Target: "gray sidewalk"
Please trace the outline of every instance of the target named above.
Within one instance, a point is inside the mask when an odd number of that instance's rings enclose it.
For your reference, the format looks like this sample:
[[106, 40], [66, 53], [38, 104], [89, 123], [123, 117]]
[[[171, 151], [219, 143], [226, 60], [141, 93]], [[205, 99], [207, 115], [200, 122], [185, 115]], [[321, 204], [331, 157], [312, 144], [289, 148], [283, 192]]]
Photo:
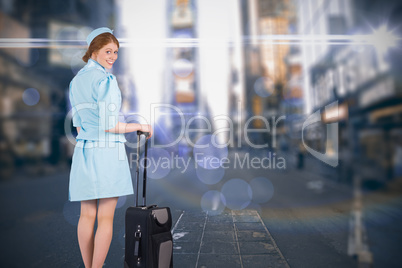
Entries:
[[237, 211], [227, 210], [219, 215], [209, 215], [205, 212], [185, 211], [181, 214], [173, 229], [174, 249], [174, 267], [186, 268], [189, 267], [251, 267], [256, 268], [261, 267], [265, 268], [270, 267], [289, 267], [257, 211], [253, 210], [247, 210]]

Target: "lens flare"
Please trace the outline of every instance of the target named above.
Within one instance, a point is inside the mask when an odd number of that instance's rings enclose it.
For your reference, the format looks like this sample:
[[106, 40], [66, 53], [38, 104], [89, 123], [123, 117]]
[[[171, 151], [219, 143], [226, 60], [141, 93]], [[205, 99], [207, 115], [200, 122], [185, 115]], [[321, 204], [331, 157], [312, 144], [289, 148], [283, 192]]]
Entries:
[[400, 39], [396, 36], [394, 35], [393, 30], [390, 30], [386, 24], [382, 24], [382, 25], [377, 28], [378, 29], [373, 29], [373, 33], [368, 38], [368, 42], [374, 46], [377, 50], [379, 53], [384, 54], [390, 49], [397, 47], [397, 43]]

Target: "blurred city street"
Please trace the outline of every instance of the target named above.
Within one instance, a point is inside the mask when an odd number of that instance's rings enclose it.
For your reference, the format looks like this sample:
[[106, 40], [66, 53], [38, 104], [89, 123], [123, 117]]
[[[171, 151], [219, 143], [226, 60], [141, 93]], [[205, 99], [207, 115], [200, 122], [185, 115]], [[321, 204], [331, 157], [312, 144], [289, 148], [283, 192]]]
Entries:
[[[259, 205], [254, 203], [245, 210], [258, 213], [287, 263], [291, 267], [357, 267], [357, 260], [347, 254], [351, 233], [353, 195], [351, 187], [331, 181], [319, 175], [312, 168], [307, 170], [271, 171], [262, 170], [250, 172], [239, 170], [228, 172], [222, 182], [234, 177], [243, 179], [248, 182], [255, 177], [269, 178], [275, 191], [269, 202]], [[76, 228], [79, 212], [79, 202], [67, 202], [68, 169], [48, 176], [31, 178], [24, 176], [19, 177], [12, 181], [2, 182], [0, 188], [2, 219], [0, 237], [2, 242], [1, 267], [83, 267], [80, 257], [76, 235]], [[220, 238], [219, 232], [233, 230], [233, 222], [225, 220], [227, 209], [218, 213], [210, 213], [210, 218], [216, 219], [214, 227], [209, 227], [215, 236], [204, 236], [203, 243], [215, 245], [217, 254], [210, 258], [204, 258], [212, 252], [199, 251], [201, 246], [196, 237], [184, 235], [196, 230], [195, 224], [203, 225], [206, 213], [200, 209], [199, 203], [205, 191], [219, 189], [220, 185], [208, 187], [198, 182], [194, 170], [188, 170], [183, 173], [179, 170], [172, 170], [167, 180], [150, 180], [148, 203], [171, 207], [173, 213], [175, 241], [174, 254], [175, 267], [195, 267], [196, 258], [199, 254], [199, 267], [287, 267], [278, 259], [263, 259], [273, 254], [264, 252], [259, 244], [240, 251], [245, 265], [240, 266], [239, 253], [230, 252], [231, 240]], [[381, 191], [366, 193], [363, 204], [367, 241], [373, 254], [375, 267], [398, 267], [402, 229], [400, 223], [402, 219], [402, 199], [399, 192], [395, 193], [388, 188]], [[115, 222], [115, 233], [105, 267], [122, 267], [124, 258], [124, 214], [127, 207], [134, 204], [134, 196], [119, 199]], [[260, 227], [251, 227], [254, 232], [261, 232]], [[249, 256], [248, 265], [244, 262]], [[399, 181], [399, 190], [402, 186]]]
[[[94, 28], [109, 27], [119, 42], [118, 59], [108, 72], [114, 74], [122, 97], [119, 122], [151, 124], [154, 136], [149, 140], [148, 162], [140, 161], [140, 171], [148, 167], [147, 203], [171, 207], [173, 219], [173, 247], [174, 267], [387, 267], [401, 267], [402, 228], [402, 3], [398, 0], [138, 0], [0, 0], [0, 238], [1, 244], [0, 267], [83, 267], [77, 237], [80, 202], [69, 202], [69, 178], [77, 131], [72, 124], [73, 111], [70, 100], [70, 82], [85, 64], [82, 58], [87, 49], [86, 37]], [[113, 239], [104, 267], [124, 267], [125, 210], [134, 204], [134, 195], [119, 197], [115, 215]], [[128, 162], [135, 182], [137, 133], [126, 133], [125, 153], [120, 151], [119, 160]]]

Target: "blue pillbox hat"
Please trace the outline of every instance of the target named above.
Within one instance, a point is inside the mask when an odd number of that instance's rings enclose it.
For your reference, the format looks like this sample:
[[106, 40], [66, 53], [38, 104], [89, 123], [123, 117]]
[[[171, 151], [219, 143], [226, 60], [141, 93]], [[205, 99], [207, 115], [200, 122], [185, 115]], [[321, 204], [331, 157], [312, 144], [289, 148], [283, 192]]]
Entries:
[[88, 45], [89, 46], [94, 38], [99, 35], [103, 33], [109, 33], [113, 34], [113, 31], [110, 29], [106, 27], [102, 27], [94, 30], [87, 36], [86, 41]]

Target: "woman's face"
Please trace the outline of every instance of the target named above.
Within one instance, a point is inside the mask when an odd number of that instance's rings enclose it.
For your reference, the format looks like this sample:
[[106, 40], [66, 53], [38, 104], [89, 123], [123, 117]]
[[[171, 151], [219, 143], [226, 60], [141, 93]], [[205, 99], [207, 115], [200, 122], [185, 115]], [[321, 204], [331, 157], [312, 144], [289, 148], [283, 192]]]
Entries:
[[116, 44], [112, 42], [103, 47], [98, 51], [93, 53], [92, 57], [91, 58], [95, 60], [105, 68], [107, 69], [111, 69], [115, 61], [117, 60], [118, 56], [118, 48]]

